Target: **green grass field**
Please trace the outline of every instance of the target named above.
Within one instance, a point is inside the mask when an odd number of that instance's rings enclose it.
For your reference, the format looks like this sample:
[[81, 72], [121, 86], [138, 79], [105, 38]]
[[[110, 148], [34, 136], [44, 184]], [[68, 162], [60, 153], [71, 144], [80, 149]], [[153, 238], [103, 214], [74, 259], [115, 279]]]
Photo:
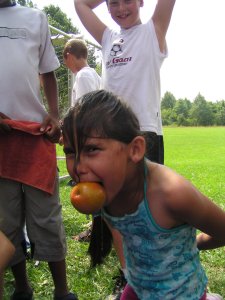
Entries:
[[[205, 194], [225, 210], [225, 127], [214, 127], [212, 128], [164, 128], [165, 152], [165, 164], [178, 172], [188, 179]], [[107, 295], [111, 293], [113, 286], [113, 282], [112, 277], [118, 274], [118, 262], [114, 250], [105, 264], [92, 270], [89, 269], [89, 259], [86, 253], [88, 244], [74, 241], [72, 237], [85, 229], [88, 221], [85, 216], [80, 214], [74, 210], [70, 203], [69, 197], [70, 189], [64, 181], [60, 185], [60, 193], [63, 210], [64, 222], [66, 230], [68, 246], [67, 266], [68, 272], [68, 281], [70, 289], [77, 292], [80, 300], [104, 300]], [[209, 279], [209, 288], [212, 292], [219, 293], [225, 298], [225, 248], [221, 248], [214, 250], [201, 252], [201, 258]], [[34, 262], [28, 261], [28, 270], [32, 285], [35, 291], [35, 300], [48, 300], [52, 299], [53, 284], [46, 263], [41, 263], [36, 268]], [[13, 278], [8, 270], [5, 277], [5, 293], [4, 300], [8, 300], [13, 290]], [[66, 173], [65, 161], [59, 161], [60, 176], [67, 174]], [[63, 155], [62, 147], [57, 146], [57, 152], [59, 156]]]
[[[210, 198], [221, 207], [225, 210], [225, 131], [225, 127], [211, 127], [207, 128], [203, 127], [195, 127], [193, 128], [164, 128], [165, 150], [165, 164], [178, 172], [188, 179], [202, 192]], [[209, 280], [209, 289], [214, 292], [220, 293], [225, 299], [225, 248], [224, 248], [201, 252], [202, 263], [206, 269]]]

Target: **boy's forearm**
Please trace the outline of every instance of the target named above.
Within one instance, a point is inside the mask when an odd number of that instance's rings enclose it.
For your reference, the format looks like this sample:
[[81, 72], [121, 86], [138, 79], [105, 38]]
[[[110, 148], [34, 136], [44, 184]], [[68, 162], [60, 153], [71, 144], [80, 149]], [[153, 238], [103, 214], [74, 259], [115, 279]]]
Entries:
[[160, 31], [165, 35], [169, 25], [173, 10], [176, 0], [166, 0], [168, 1], [162, 0], [158, 0], [156, 5], [154, 13], [152, 17], [152, 18], [156, 27], [160, 28]]
[[74, 3], [76, 12], [85, 28], [95, 39], [99, 44], [101, 44], [104, 31], [105, 31], [106, 25], [102, 21], [95, 13], [93, 10], [99, 5], [105, 1], [103, 0], [75, 0]]
[[169, 25], [172, 14], [172, 13], [176, 0], [158, 0], [152, 17], [159, 45], [161, 52], [165, 51], [166, 43], [165, 38]]

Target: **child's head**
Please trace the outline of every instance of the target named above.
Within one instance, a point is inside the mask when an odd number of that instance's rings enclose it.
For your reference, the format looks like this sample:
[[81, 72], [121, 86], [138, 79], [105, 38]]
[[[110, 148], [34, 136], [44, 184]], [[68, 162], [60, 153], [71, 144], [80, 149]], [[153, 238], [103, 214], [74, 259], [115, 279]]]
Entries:
[[76, 70], [76, 65], [80, 65], [80, 61], [81, 63], [83, 62], [86, 64], [87, 59], [88, 55], [88, 49], [86, 44], [83, 40], [79, 39], [70, 39], [65, 45], [63, 51], [63, 59], [66, 66], [73, 72], [74, 72], [74, 67], [76, 72], [77, 71], [79, 70]]
[[[126, 144], [129, 144], [136, 136], [141, 135], [139, 123], [136, 117], [129, 107], [124, 103], [117, 96], [110, 92], [103, 90], [89, 92], [79, 99], [76, 105], [70, 109], [64, 119], [63, 126], [63, 133], [68, 137], [70, 141], [74, 141], [74, 136], [77, 136], [77, 145], [79, 146], [78, 151], [80, 151], [84, 145], [87, 138], [93, 136], [103, 138], [108, 138], [116, 140]], [[77, 150], [74, 143], [74, 150]]]
[[63, 57], [66, 58], [68, 54], [71, 54], [75, 56], [79, 59], [79, 58], [83, 58], [87, 59], [88, 54], [88, 50], [86, 44], [83, 40], [79, 39], [70, 39], [65, 45], [63, 51]]
[[144, 6], [144, 1], [142, 0], [106, 0], [106, 2], [109, 12], [110, 13], [112, 18], [120, 27], [124, 29], [128, 29], [136, 25], [137, 25], [141, 24], [140, 13], [140, 7]]
[[[64, 150], [68, 158], [67, 153], [73, 153], [73, 157], [77, 164], [81, 160], [81, 156], [83, 157], [88, 156], [91, 152], [92, 158], [92, 162], [98, 160], [101, 155], [102, 163], [108, 154], [108, 160], [112, 161], [116, 159], [122, 159], [127, 156], [126, 160], [132, 159], [135, 163], [143, 160], [145, 149], [145, 143], [140, 131], [139, 123], [136, 117], [130, 108], [117, 97], [113, 94], [104, 90], [100, 90], [98, 91], [90, 92], [79, 99], [75, 106], [71, 108], [64, 119], [63, 126]], [[94, 177], [82, 178], [91, 181], [101, 181], [102, 171], [95, 178]], [[110, 155], [114, 156], [116, 152], [119, 157], [110, 157]], [[135, 150], [131, 150], [134, 145]], [[108, 150], [109, 143], [111, 145]], [[94, 173], [98, 173], [96, 169]], [[117, 151], [113, 152], [115, 148]], [[96, 152], [98, 155], [94, 156]], [[141, 149], [139, 152], [139, 146]]]

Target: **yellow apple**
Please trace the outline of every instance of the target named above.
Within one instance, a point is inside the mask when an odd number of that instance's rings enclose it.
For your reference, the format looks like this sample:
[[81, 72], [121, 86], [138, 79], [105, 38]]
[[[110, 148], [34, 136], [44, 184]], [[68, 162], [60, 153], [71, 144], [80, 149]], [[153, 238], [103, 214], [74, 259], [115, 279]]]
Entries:
[[82, 213], [86, 214], [90, 214], [98, 212], [103, 206], [105, 202], [106, 198], [105, 190], [104, 189], [99, 183], [95, 182], [83, 182], [76, 184], [72, 189], [70, 195], [71, 202], [75, 209]]

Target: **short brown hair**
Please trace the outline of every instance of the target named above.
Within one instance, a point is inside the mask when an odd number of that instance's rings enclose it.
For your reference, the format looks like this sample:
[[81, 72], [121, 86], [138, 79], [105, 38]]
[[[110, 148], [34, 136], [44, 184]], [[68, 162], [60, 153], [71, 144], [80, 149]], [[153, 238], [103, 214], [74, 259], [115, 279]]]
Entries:
[[65, 45], [63, 51], [63, 57], [65, 58], [67, 57], [67, 53], [69, 53], [73, 55], [78, 59], [82, 58], [87, 59], [88, 55], [88, 51], [86, 43], [83, 40], [79, 39], [70, 39]]

